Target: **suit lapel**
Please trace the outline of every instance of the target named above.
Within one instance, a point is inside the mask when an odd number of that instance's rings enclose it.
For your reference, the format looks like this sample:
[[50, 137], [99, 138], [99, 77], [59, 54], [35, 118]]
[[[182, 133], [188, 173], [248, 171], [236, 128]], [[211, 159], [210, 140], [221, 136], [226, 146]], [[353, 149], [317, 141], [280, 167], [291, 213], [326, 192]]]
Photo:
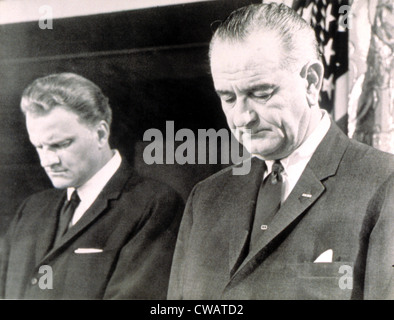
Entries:
[[[316, 150], [296, 185], [289, 196], [275, 216], [271, 224], [262, 236], [255, 250], [249, 253], [238, 269], [232, 276], [232, 281], [239, 279], [251, 272], [258, 265], [257, 260], [261, 261], [265, 258], [263, 254], [269, 254], [269, 250], [264, 250], [271, 242], [281, 234], [290, 226], [298, 221], [298, 218], [302, 219], [302, 214], [324, 193], [325, 187], [321, 181], [330, 176], [335, 175], [339, 164], [349, 142], [348, 138], [345, 136], [335, 124], [331, 124], [331, 127], [325, 137]], [[327, 150], [332, 153], [327, 154]]]
[[[312, 170], [308, 168], [306, 169], [289, 197], [285, 202], [281, 208], [276, 214], [268, 228], [262, 235], [253, 251], [249, 252], [249, 253], [238, 270], [248, 274], [249, 269], [254, 267], [253, 261], [260, 258], [260, 252], [299, 217], [307, 209], [320, 197], [324, 190], [324, 187], [320, 180], [316, 178]], [[305, 197], [305, 195], [311, 195], [311, 197]]]
[[[231, 274], [235, 271], [244, 258], [247, 253], [248, 237], [253, 216], [255, 209], [257, 193], [260, 186], [265, 168], [264, 162], [256, 158], [252, 158], [251, 171], [246, 175], [232, 176], [229, 183], [224, 188], [223, 200], [218, 203], [225, 203], [228, 205], [220, 208], [229, 215], [229, 220], [230, 228], [228, 234], [230, 238], [229, 243], [229, 269]], [[238, 190], [235, 194], [234, 190]]]
[[107, 184], [91, 206], [84, 214], [80, 220], [72, 227], [70, 228], [58, 244], [49, 251], [38, 264], [42, 264], [46, 261], [50, 260], [62, 251], [61, 249], [68, 245], [80, 234], [94, 222], [106, 209], [109, 201], [118, 198], [127, 180], [131, 177], [132, 171], [127, 164], [123, 163], [121, 166]]
[[47, 206], [43, 211], [45, 216], [43, 221], [40, 225], [40, 230], [38, 230], [38, 235], [37, 242], [35, 250], [35, 261], [37, 265], [43, 256], [47, 253], [50, 248], [55, 237], [57, 226], [59, 213], [61, 208], [63, 204], [66, 199], [66, 192], [64, 189], [63, 192], [59, 192], [55, 199], [50, 199]]

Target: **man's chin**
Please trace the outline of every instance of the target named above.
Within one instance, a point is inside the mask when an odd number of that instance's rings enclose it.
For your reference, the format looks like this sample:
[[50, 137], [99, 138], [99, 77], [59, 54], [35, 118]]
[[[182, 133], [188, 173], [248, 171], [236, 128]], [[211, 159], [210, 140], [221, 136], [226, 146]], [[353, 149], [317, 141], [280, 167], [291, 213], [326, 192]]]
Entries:
[[70, 187], [72, 187], [72, 182], [64, 179], [52, 178], [51, 181], [54, 188], [59, 189], [64, 189]]
[[251, 144], [250, 151], [247, 147], [248, 152], [252, 154], [252, 155], [256, 155], [266, 160], [274, 160], [283, 158], [282, 151], [280, 147], [274, 146], [255, 145]]

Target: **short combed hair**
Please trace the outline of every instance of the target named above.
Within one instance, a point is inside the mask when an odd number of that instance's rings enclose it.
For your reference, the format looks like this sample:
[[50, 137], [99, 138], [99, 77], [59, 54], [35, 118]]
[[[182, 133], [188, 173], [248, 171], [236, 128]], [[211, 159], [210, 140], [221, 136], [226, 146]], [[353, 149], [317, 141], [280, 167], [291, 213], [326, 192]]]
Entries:
[[268, 31], [272, 31], [276, 33], [280, 40], [285, 54], [282, 61], [282, 67], [302, 63], [313, 58], [318, 59], [320, 55], [314, 31], [310, 25], [292, 9], [283, 4], [271, 3], [266, 4], [254, 4], [238, 9], [230, 14], [228, 18], [219, 25], [212, 38], [210, 46], [210, 57], [214, 46], [217, 41], [233, 43], [238, 43], [246, 40], [253, 33]]
[[82, 122], [89, 125], [93, 125], [102, 120], [106, 121], [110, 127], [112, 120], [112, 111], [110, 107], [108, 98], [104, 95], [99, 87], [89, 80], [79, 75], [72, 73], [60, 73], [46, 76], [35, 80], [23, 91], [21, 102], [21, 108], [24, 114], [30, 113], [38, 115], [44, 115], [48, 113], [55, 107], [62, 107], [77, 114]]

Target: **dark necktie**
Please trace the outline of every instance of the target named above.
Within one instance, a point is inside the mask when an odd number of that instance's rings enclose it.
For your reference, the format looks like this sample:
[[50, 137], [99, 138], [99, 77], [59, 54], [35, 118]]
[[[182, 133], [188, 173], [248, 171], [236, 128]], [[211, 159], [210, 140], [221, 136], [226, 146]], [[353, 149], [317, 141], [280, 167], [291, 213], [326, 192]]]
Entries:
[[80, 199], [78, 195], [76, 190], [75, 190], [72, 195], [69, 201], [66, 201], [60, 211], [60, 214], [58, 226], [55, 243], [56, 245], [67, 231], [69, 225], [74, 213], [80, 202]]
[[282, 173], [284, 169], [279, 160], [276, 160], [272, 167], [272, 171], [261, 184], [258, 194], [252, 231], [249, 251], [251, 251], [258, 241], [261, 236], [268, 227], [269, 229], [269, 225], [277, 211], [279, 210], [281, 202], [281, 193], [283, 181]]

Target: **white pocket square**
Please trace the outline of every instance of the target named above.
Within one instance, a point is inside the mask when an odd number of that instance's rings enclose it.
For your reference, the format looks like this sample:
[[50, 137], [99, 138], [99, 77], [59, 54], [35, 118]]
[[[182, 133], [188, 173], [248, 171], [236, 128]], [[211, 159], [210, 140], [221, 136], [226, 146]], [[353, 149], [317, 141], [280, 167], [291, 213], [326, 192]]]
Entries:
[[332, 263], [333, 257], [333, 251], [334, 250], [330, 249], [324, 252], [320, 255], [318, 257], [314, 262], [315, 263]]
[[74, 253], [80, 254], [97, 253], [103, 252], [103, 250], [102, 249], [94, 248], [79, 248], [75, 250]]

